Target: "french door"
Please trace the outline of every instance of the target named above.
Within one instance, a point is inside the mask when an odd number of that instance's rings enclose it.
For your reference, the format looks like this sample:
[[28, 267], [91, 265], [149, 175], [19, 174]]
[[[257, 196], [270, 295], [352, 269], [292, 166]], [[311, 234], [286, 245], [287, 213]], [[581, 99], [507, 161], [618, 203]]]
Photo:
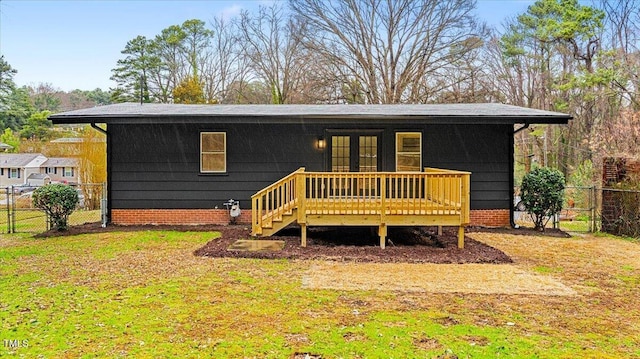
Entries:
[[335, 134], [331, 135], [331, 146], [330, 169], [333, 172], [376, 172], [380, 170], [381, 166], [380, 146], [379, 135], [376, 133], [352, 133], [348, 134]]

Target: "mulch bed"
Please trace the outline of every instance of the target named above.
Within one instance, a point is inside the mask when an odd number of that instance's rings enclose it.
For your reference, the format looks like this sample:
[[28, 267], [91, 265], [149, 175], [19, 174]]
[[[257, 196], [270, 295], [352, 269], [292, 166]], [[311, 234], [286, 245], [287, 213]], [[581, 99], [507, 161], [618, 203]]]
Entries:
[[442, 263], [511, 263], [512, 261], [505, 253], [468, 237], [465, 240], [465, 248], [461, 250], [457, 248], [457, 231], [445, 230], [442, 236], [438, 236], [435, 229], [407, 227], [390, 228], [388, 232], [388, 241], [385, 249], [379, 248], [379, 238], [375, 232], [368, 228], [339, 227], [308, 228], [307, 247], [300, 247], [300, 232], [298, 228], [285, 229], [277, 236], [263, 237], [259, 239], [279, 240], [284, 241], [285, 245], [282, 251], [239, 252], [226, 250], [235, 240], [249, 238], [249, 230], [242, 227], [230, 226], [221, 228], [222, 236], [210, 242], [193, 253], [197, 255], [211, 257], [228, 257], [282, 259], [326, 260], [360, 262]]
[[[298, 259], [307, 260], [311, 259], [362, 262], [444, 263], [511, 263], [512, 259], [499, 250], [468, 237], [465, 238], [465, 249], [457, 249], [457, 229], [445, 229], [442, 235], [437, 235], [436, 227], [407, 227], [389, 228], [386, 249], [379, 248], [379, 238], [373, 229], [368, 228], [352, 227], [313, 227], [308, 229], [308, 242], [306, 248], [300, 247], [300, 229], [294, 227], [283, 230], [278, 236], [263, 237], [259, 239], [281, 240], [286, 243], [282, 251], [267, 251], [251, 252], [227, 251], [228, 247], [237, 240], [250, 238], [250, 228], [242, 225], [218, 226], [205, 225], [199, 226], [126, 226], [110, 225], [104, 228], [97, 224], [87, 224], [79, 226], [72, 226], [66, 232], [50, 231], [36, 235], [37, 238], [117, 231], [165, 230], [192, 231], [220, 231], [222, 236], [209, 242], [194, 252], [196, 256], [278, 259]], [[548, 230], [542, 234], [529, 228], [511, 229], [491, 229], [469, 227], [466, 232], [481, 231], [499, 233], [567, 237], [567, 234], [559, 230]]]

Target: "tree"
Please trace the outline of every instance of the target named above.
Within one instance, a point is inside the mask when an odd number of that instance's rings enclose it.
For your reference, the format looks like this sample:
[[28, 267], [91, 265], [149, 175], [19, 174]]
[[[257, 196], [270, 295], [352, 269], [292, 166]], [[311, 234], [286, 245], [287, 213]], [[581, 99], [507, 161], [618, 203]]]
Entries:
[[205, 103], [204, 95], [201, 84], [199, 82], [197, 77], [193, 76], [189, 76], [175, 88], [174, 87], [173, 94], [174, 102], [184, 104], [200, 104]]
[[48, 83], [41, 83], [35, 87], [28, 86], [29, 95], [34, 106], [37, 111], [49, 111], [54, 113], [59, 111], [61, 103], [60, 94], [63, 92], [59, 89], [56, 89], [52, 84]]
[[68, 185], [60, 184], [50, 184], [38, 188], [33, 192], [32, 199], [34, 206], [46, 212], [52, 226], [59, 231], [63, 231], [67, 229], [68, 225], [68, 217], [75, 209], [79, 202], [79, 197], [77, 191]]
[[[228, 22], [221, 18], [215, 18], [211, 23], [213, 34], [211, 41], [211, 51], [209, 56], [202, 71], [203, 89], [205, 94], [205, 98], [208, 103], [221, 103], [234, 96], [229, 93], [234, 83], [243, 83], [245, 79], [249, 77], [250, 69], [248, 58], [242, 55], [240, 37], [238, 29], [235, 22]], [[236, 90], [243, 87], [237, 87]]]
[[52, 122], [47, 117], [52, 113], [48, 111], [41, 111], [33, 114], [28, 118], [25, 124], [20, 132], [20, 137], [28, 139], [37, 139], [41, 141], [49, 139], [51, 135], [51, 130], [53, 126]]
[[15, 131], [19, 131], [24, 123], [35, 110], [30, 100], [26, 87], [13, 89], [5, 100], [6, 105], [0, 112], [0, 126], [2, 129], [6, 128], [10, 128]]
[[192, 19], [184, 22], [181, 27], [185, 35], [183, 41], [183, 47], [188, 64], [190, 68], [190, 74], [195, 78], [199, 77], [199, 74], [202, 73], [202, 66], [205, 62], [209, 54], [207, 49], [210, 43], [213, 32], [205, 28], [205, 24], [203, 21], [196, 19]]
[[[499, 51], [492, 50], [492, 73], [496, 74], [494, 80], [498, 85], [496, 89], [508, 95], [507, 101], [517, 105], [572, 113], [574, 118], [567, 127], [539, 126], [531, 132], [521, 132], [516, 143], [526, 146], [517, 150], [527, 159], [526, 155], [545, 152], [548, 162], [543, 165], [557, 167], [567, 174], [585, 160], [592, 158], [590, 141], [594, 134], [594, 125], [607, 119], [608, 105], [601, 106], [597, 103], [602, 99], [602, 104], [610, 99], [606, 88], [611, 81], [613, 72], [597, 63], [602, 54], [600, 37], [603, 29], [603, 12], [593, 7], [583, 5], [576, 0], [538, 0], [514, 20], [508, 22], [506, 29], [499, 39]], [[551, 151], [543, 150], [546, 144]]]
[[521, 199], [528, 213], [532, 216], [536, 230], [543, 231], [550, 218], [561, 210], [563, 204], [565, 180], [563, 175], [560, 171], [546, 167], [539, 167], [524, 176], [521, 186]]
[[296, 91], [298, 81], [305, 71], [307, 62], [300, 56], [303, 52], [301, 37], [305, 30], [304, 23], [295, 23], [287, 15], [284, 8], [278, 4], [267, 7], [261, 6], [257, 15], [253, 16], [247, 11], [242, 12], [238, 25], [242, 36], [243, 54], [248, 60], [255, 74], [268, 85], [272, 93], [272, 103], [277, 104], [291, 103], [291, 96]]
[[117, 67], [111, 70], [113, 74], [111, 78], [118, 84], [115, 90], [117, 97], [111, 99], [117, 101], [134, 101], [151, 102], [150, 87], [149, 83], [152, 76], [153, 71], [157, 70], [160, 65], [160, 61], [155, 52], [155, 44], [143, 36], [138, 36], [126, 43], [125, 49], [121, 51], [126, 57], [117, 61]]
[[474, 1], [468, 0], [445, 1], [381, 0], [361, 0], [329, 2], [321, 0], [290, 0], [290, 5], [295, 15], [307, 24], [308, 28], [305, 44], [308, 48], [326, 58], [328, 62], [335, 65], [345, 83], [358, 82], [363, 86], [369, 103], [379, 103], [428, 102], [439, 86], [434, 79], [444, 76], [443, 69], [450, 66], [470, 49], [461, 45], [471, 37], [479, 36], [479, 30], [473, 16]]
[[268, 87], [263, 82], [257, 81], [248, 82], [244, 81], [236, 81], [229, 84], [226, 94], [222, 99], [221, 103], [226, 104], [267, 104], [271, 103], [271, 94]]
[[9, 128], [5, 128], [4, 132], [0, 135], [0, 142], [12, 146], [13, 148], [6, 151], [7, 152], [18, 152], [19, 143], [19, 138], [15, 136], [14, 132]]
[[15, 88], [15, 84], [13, 78], [17, 72], [17, 70], [13, 69], [8, 62], [4, 59], [4, 55], [0, 55], [0, 110], [4, 111], [9, 105], [6, 101]]

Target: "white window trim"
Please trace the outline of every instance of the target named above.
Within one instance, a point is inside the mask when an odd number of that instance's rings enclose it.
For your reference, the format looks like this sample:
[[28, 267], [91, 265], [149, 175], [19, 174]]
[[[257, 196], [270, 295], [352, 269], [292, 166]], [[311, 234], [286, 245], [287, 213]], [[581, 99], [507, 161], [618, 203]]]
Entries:
[[[199, 155], [200, 159], [199, 158], [200, 164], [200, 173], [227, 173], [227, 145], [226, 132], [219, 131], [217, 132], [200, 132], [200, 151]], [[224, 156], [224, 166], [223, 170], [217, 171], [203, 170], [203, 156], [204, 152], [202, 148], [203, 142], [203, 135], [207, 134], [222, 134], [224, 141], [224, 148], [223, 152]]]
[[[395, 169], [397, 173], [398, 171], [398, 157], [400, 154], [404, 154], [405, 152], [399, 152], [398, 150], [398, 146], [399, 136], [405, 134], [411, 134], [415, 135], [415, 134], [419, 135], [419, 146], [420, 164], [419, 168], [416, 172], [420, 172], [422, 171], [423, 155], [422, 132], [416, 131], [408, 131], [404, 132], [396, 132], [395, 141]], [[408, 153], [414, 153], [412, 152], [406, 152]]]
[[19, 178], [19, 169], [17, 168], [10, 168], [9, 171], [9, 178]]
[[74, 172], [72, 167], [63, 167], [63, 177], [73, 177], [73, 172]]

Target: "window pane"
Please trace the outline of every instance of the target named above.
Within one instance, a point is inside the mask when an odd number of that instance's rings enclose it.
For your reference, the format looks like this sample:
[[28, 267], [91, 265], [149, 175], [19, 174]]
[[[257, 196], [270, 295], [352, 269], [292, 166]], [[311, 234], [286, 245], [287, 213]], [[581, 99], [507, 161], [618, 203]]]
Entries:
[[420, 171], [421, 166], [420, 165], [420, 154], [399, 154], [397, 160], [398, 161], [397, 166], [397, 171]]
[[202, 133], [202, 152], [223, 152], [225, 149], [225, 138], [224, 133]]
[[225, 155], [216, 153], [202, 153], [202, 172], [225, 172]]

